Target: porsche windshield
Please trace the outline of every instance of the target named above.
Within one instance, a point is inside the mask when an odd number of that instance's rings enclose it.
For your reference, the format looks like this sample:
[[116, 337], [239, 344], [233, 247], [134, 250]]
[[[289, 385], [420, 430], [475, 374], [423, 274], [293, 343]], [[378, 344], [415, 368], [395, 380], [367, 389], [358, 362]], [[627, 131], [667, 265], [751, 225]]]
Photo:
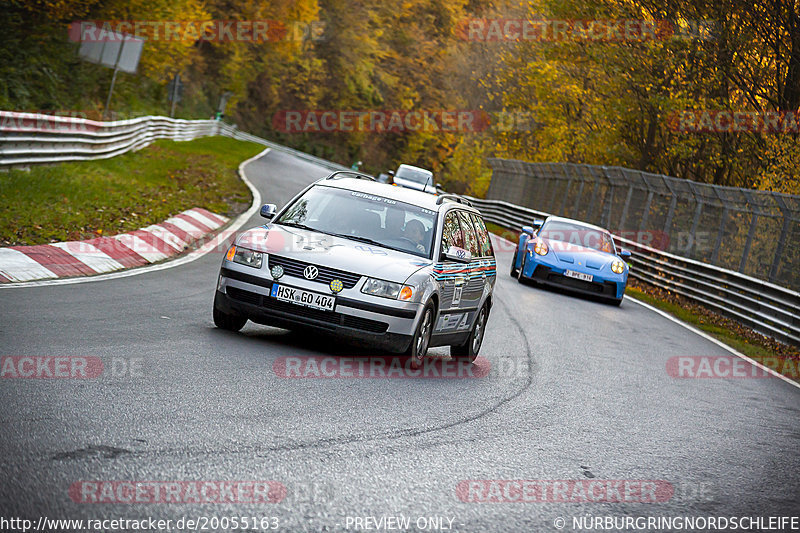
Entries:
[[598, 229], [562, 221], [546, 222], [538, 235], [550, 241], [556, 241], [584, 247], [608, 253], [615, 254], [615, 249], [612, 237], [609, 233]]
[[282, 225], [317, 231], [361, 242], [367, 245], [376, 245], [428, 258], [431, 254], [436, 215], [434, 211], [380, 196], [321, 185], [316, 185], [291, 204], [275, 222]]

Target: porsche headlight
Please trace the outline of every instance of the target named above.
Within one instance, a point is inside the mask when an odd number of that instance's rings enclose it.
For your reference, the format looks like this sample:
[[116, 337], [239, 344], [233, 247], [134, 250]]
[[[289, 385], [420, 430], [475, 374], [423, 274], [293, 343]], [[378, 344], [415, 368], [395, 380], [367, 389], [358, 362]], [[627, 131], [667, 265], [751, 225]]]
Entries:
[[237, 246], [231, 246], [226, 255], [227, 259], [236, 263], [256, 268], [261, 268], [263, 260], [263, 253], [257, 252]]
[[398, 283], [381, 280], [373, 278], [368, 278], [365, 282], [361, 290], [362, 293], [377, 296], [393, 299], [397, 299], [406, 301], [411, 300], [414, 294], [413, 287]]
[[546, 243], [542, 240], [537, 240], [534, 246], [534, 251], [539, 255], [543, 256], [547, 254], [548, 252], [548, 247]]
[[614, 260], [611, 265], [611, 268], [614, 273], [621, 274], [624, 272], [625, 263], [619, 260]]

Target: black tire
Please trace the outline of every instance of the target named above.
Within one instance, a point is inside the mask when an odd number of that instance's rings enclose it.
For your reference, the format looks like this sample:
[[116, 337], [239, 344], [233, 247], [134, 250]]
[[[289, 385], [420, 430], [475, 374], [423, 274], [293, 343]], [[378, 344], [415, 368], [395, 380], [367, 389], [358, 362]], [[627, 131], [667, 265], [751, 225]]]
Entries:
[[524, 268], [525, 270], [527, 252], [523, 251], [523, 254], [520, 267], [517, 274], [517, 278], [519, 283], [523, 284], [527, 283], [527, 281], [524, 277]]
[[517, 253], [516, 251], [512, 259], [510, 273], [511, 277], [516, 278], [518, 277], [518, 271], [515, 267], [516, 261], [516, 257]]
[[612, 302], [613, 305], [618, 307], [622, 305], [621, 304], [624, 298], [624, 295], [623, 298], [617, 299]]
[[433, 304], [429, 302], [425, 307], [410, 345], [405, 353], [411, 360], [410, 365], [413, 369], [420, 367], [429, 347], [432, 334], [435, 324], [435, 308]]
[[482, 345], [489, 314], [488, 306], [484, 305], [479, 312], [468, 338], [464, 344], [460, 345], [450, 345], [450, 354], [452, 358], [463, 361], [474, 362], [478, 355]]
[[240, 331], [244, 326], [248, 319], [238, 315], [226, 313], [218, 308], [216, 301], [216, 295], [213, 310], [213, 318], [215, 326], [221, 329], [236, 332]]

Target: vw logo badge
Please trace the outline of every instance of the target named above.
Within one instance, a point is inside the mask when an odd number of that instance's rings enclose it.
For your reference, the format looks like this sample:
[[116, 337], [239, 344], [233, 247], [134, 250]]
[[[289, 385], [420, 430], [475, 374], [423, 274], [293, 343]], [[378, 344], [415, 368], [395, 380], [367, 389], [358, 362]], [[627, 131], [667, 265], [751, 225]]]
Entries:
[[309, 280], [313, 280], [316, 279], [319, 273], [317, 267], [313, 265], [308, 265], [304, 270], [303, 274], [305, 278]]

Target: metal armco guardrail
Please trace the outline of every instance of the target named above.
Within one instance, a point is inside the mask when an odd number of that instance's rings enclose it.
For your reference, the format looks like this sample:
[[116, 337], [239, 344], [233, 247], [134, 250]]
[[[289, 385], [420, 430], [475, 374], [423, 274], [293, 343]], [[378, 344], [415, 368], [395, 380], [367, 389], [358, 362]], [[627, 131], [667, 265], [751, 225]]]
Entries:
[[121, 121], [105, 122], [58, 116], [0, 111], [0, 168], [26, 167], [32, 165], [109, 158], [143, 147], [158, 139], [191, 140], [200, 137], [219, 134], [221, 123], [211, 120], [183, 120], [164, 117], [150, 116]]
[[623, 236], [641, 231], [661, 242], [650, 245], [678, 256], [713, 265], [795, 290], [800, 290], [800, 196], [767, 191], [707, 184], [679, 178], [620, 167], [565, 163], [539, 163], [493, 158], [488, 161], [494, 172], [486, 198], [506, 201], [599, 225]]
[[[632, 250], [630, 276], [651, 284], [684, 296], [766, 335], [785, 343], [800, 346], [800, 293], [726, 269], [667, 253], [615, 235], [617, 244]], [[484, 215], [485, 219], [506, 228], [519, 231], [522, 225], [529, 225], [534, 218], [545, 218], [551, 214], [498, 200], [489, 200], [467, 197]]]
[[34, 165], [109, 158], [142, 148], [159, 139], [169, 139], [177, 141], [187, 141], [206, 136], [223, 135], [260, 144], [335, 170], [346, 169], [341, 165], [294, 150], [241, 131], [235, 127], [216, 120], [187, 120], [156, 116], [149, 116], [120, 121], [104, 122], [78, 118], [18, 112], [0, 111], [0, 169], [23, 168]]

